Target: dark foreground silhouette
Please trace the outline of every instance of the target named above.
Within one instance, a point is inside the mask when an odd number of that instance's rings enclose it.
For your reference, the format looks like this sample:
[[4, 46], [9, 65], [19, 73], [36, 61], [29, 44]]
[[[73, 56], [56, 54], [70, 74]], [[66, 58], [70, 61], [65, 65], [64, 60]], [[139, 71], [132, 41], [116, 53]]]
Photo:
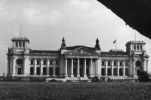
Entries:
[[128, 24], [131, 27], [139, 31], [141, 34], [146, 36], [150, 38], [151, 40], [151, 33], [150, 35], [151, 31], [151, 0], [97, 0], [100, 2], [106, 6], [106, 7], [110, 9], [117, 15], [125, 21], [127, 25]]

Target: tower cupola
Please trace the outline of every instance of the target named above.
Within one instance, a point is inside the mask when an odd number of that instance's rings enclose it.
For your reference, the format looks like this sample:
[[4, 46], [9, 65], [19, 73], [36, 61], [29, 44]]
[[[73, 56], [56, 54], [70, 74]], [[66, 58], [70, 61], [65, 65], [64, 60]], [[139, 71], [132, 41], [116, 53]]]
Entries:
[[30, 46], [28, 46], [30, 41], [29, 40], [28, 38], [22, 37], [16, 37], [18, 38], [15, 37], [11, 39], [11, 40], [13, 44], [13, 48], [24, 49], [30, 48], [28, 47]]

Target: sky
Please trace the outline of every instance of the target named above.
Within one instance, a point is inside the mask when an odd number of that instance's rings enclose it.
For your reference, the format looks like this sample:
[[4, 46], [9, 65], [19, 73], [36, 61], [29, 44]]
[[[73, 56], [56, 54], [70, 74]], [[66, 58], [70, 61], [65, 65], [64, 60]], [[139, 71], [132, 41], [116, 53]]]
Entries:
[[[83, 45], [93, 47], [95, 46], [96, 37], [99, 39], [100, 45], [102, 51], [108, 51], [111, 49], [115, 49], [115, 45], [112, 44], [115, 39], [117, 42], [117, 48], [125, 50], [125, 45], [127, 41], [135, 40], [135, 33], [136, 35], [136, 40], [142, 40], [146, 42], [145, 48], [148, 54], [151, 55], [151, 40], [148, 38], [143, 36], [138, 32], [130, 27], [120, 18], [116, 15], [110, 10], [96, 0], [0, 0], [0, 13], [1, 11], [0, 18], [0, 76], [3, 73], [7, 73], [7, 55], [6, 57], [8, 47], [12, 47], [11, 38], [20, 36], [27, 37], [30, 41], [30, 49], [47, 50], [55, 50], [59, 49], [61, 45], [61, 41], [64, 36], [67, 46], [79, 45]], [[151, 60], [149, 60], [149, 70], [151, 73]]]

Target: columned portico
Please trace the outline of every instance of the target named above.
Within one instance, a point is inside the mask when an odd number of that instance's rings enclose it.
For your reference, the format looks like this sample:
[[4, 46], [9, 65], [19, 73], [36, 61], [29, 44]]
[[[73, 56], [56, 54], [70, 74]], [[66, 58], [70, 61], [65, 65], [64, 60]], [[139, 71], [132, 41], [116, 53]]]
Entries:
[[[93, 59], [95, 58], [85, 58], [79, 57], [79, 58], [77, 57], [73, 58], [75, 57], [68, 58], [70, 57], [66, 57], [64, 61], [65, 63], [64, 72], [64, 76], [67, 77], [73, 77], [71, 78], [76, 77], [82, 77], [86, 78], [88, 77], [92, 77], [94, 76], [94, 70], [96, 70], [98, 69], [94, 69], [95, 67], [93, 67]], [[70, 76], [69, 74], [68, 72], [70, 72]], [[95, 66], [97, 67], [99, 66]], [[95, 71], [96, 72], [98, 71]]]

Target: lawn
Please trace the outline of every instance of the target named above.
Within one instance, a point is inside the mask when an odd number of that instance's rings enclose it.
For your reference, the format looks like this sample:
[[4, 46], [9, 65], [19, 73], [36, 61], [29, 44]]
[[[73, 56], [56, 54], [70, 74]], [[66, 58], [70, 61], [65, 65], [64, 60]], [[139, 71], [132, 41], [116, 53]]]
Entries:
[[38, 83], [32, 82], [34, 83], [26, 82], [10, 82], [12, 83], [5, 82], [1, 82], [0, 85], [0, 100], [151, 100], [151, 83]]

